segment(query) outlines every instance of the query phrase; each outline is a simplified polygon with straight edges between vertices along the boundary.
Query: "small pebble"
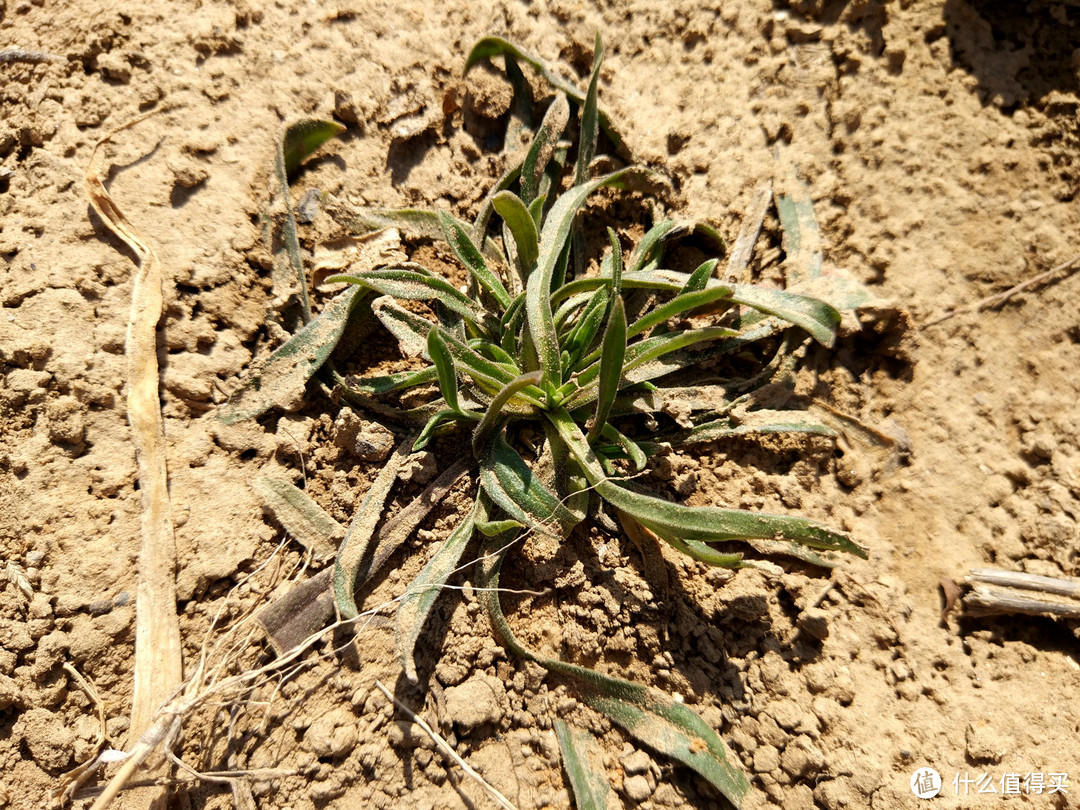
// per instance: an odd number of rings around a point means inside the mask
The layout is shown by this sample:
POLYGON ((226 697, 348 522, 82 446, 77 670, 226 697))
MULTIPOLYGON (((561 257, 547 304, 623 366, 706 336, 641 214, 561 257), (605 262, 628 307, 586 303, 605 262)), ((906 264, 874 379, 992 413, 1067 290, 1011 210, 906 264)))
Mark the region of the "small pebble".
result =
POLYGON ((815 639, 822 641, 828 638, 829 634, 828 619, 828 614, 820 608, 808 608, 799 615, 797 619, 797 626, 804 632, 815 639))
POLYGON ((459 727, 468 730, 489 724, 497 724, 504 715, 503 705, 506 701, 506 692, 502 681, 484 674, 477 674, 460 685, 447 688, 445 692, 446 713, 459 727))
POLYGON ((637 750, 620 759, 620 761, 624 770, 627 775, 645 774, 649 769, 653 759, 644 751, 637 750))
POLYGON ((647 778, 639 774, 631 776, 624 780, 623 787, 623 792, 629 800, 639 803, 644 801, 649 798, 652 793, 652 789, 647 778))
POLYGON ((304 734, 303 743, 305 748, 321 758, 342 758, 352 751, 358 741, 358 733, 355 718, 351 713, 343 709, 336 709, 313 721, 304 734))
POLYGON ((780 755, 778 750, 772 745, 761 745, 755 752, 753 760, 753 768, 756 773, 769 773, 779 768, 780 764, 780 755))
POLYGON ((366 461, 383 461, 390 455, 395 444, 395 437, 391 431, 379 424, 365 421, 349 408, 343 408, 335 421, 333 440, 335 445, 366 461))

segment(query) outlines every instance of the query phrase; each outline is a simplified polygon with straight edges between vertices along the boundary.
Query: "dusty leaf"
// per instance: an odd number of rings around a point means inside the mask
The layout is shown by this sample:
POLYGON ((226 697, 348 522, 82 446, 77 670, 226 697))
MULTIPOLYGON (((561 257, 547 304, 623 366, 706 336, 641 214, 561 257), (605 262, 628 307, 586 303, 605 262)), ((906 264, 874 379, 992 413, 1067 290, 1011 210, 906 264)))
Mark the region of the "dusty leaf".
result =
POLYGON ((218 411, 218 418, 226 424, 257 417, 273 407, 282 407, 294 402, 303 391, 308 381, 327 360, 344 332, 353 309, 366 293, 366 289, 356 286, 351 286, 339 294, 313 319, 270 356, 229 399, 218 411))

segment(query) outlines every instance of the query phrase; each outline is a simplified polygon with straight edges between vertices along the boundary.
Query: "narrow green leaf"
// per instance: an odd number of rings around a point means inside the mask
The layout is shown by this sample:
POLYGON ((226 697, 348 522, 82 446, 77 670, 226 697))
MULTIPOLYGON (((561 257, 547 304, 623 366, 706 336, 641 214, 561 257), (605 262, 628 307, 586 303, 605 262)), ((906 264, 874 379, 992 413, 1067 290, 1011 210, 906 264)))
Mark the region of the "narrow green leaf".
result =
POLYGON ((521 362, 521 366, 524 371, 540 370, 540 363, 538 353, 533 342, 532 336, 529 329, 525 328, 521 330, 519 341, 519 355, 521 362))
POLYGON ((476 526, 477 531, 487 537, 495 537, 506 532, 527 528, 524 524, 519 521, 512 519, 507 519, 503 520, 478 522, 476 526))
POLYGON ((840 314, 834 307, 820 300, 788 291, 773 290, 754 285, 744 285, 738 284, 733 286, 732 300, 768 314, 779 317, 802 328, 821 344, 830 348, 835 341, 837 330, 840 323, 840 314))
MULTIPOLYGON (((840 315, 832 305, 807 295, 787 290, 776 290, 754 285, 725 285, 716 279, 709 279, 706 290, 728 286, 732 291, 732 301, 743 304, 767 315, 774 315, 804 329, 825 346, 831 346, 835 339, 836 329, 840 321, 840 315)), ((622 282, 624 287, 679 292, 684 288, 690 278, 689 274, 666 270, 624 272, 622 282)), ((570 281, 551 297, 555 306, 567 296, 591 289, 605 283, 604 279, 594 277, 570 281)), ((743 321, 745 327, 754 325, 761 320, 748 315, 743 321)))
POLYGON ((547 200, 547 195, 540 195, 528 205, 528 211, 538 229, 541 227, 543 216, 544 207, 547 200))
POLYGON ((575 523, 584 520, 588 509, 590 490, 588 482, 577 463, 570 455, 559 434, 546 419, 543 423, 548 453, 542 454, 535 467, 551 485, 569 511, 574 515, 575 523), (550 460, 550 472, 547 466, 550 460))
POLYGON ((569 121, 569 105, 565 96, 558 93, 543 119, 523 162, 520 175, 521 198, 524 204, 528 205, 538 198, 542 178, 556 150, 556 145, 559 141, 569 121))
POLYGON ((583 310, 576 325, 562 343, 563 349, 568 353, 568 361, 563 364, 565 369, 574 366, 583 354, 594 345, 608 310, 610 295, 607 288, 602 287, 597 289, 583 310))
POLYGON ((512 370, 514 377, 519 375, 523 372, 518 368, 516 359, 499 345, 485 340, 471 340, 468 345, 474 350, 483 356, 506 367, 508 370, 512 370))
POLYGON ((600 751, 596 739, 589 732, 572 730, 562 719, 555 719, 554 728, 560 747, 564 767, 571 784, 576 810, 606 810, 610 788, 606 773, 592 763, 600 761, 600 751))
POLYGON ((474 532, 479 504, 475 502, 470 512, 457 526, 408 587, 400 602, 395 623, 395 645, 397 656, 404 669, 407 678, 414 684, 418 682, 414 656, 416 644, 437 598, 458 566, 462 555, 474 532))
POLYGON ((359 614, 354 594, 357 578, 366 578, 366 572, 361 576, 361 570, 390 490, 397 478, 397 474, 408 455, 412 452, 415 436, 409 436, 398 445, 376 477, 357 510, 339 550, 335 561, 332 587, 337 610, 342 619, 355 619, 359 614))
POLYGON ((281 143, 284 166, 287 175, 291 176, 305 158, 327 141, 345 131, 346 127, 334 121, 308 119, 296 122, 286 128, 281 143))
MULTIPOLYGON (((484 357, 448 331, 439 327, 441 335, 459 370, 466 375, 478 386, 492 396, 515 377, 514 373, 484 357)), ((408 348, 410 352, 418 355, 427 353, 427 336, 435 324, 398 306, 390 296, 384 296, 372 302, 372 308, 378 318, 397 339, 404 350, 408 348)), ((540 405, 539 401, 525 392, 518 395, 531 404, 540 405)))
POLYGON ((601 187, 615 185, 632 174, 641 172, 641 168, 629 167, 572 188, 564 193, 553 206, 544 225, 540 239, 540 253, 536 270, 528 281, 526 292, 527 325, 536 348, 544 378, 544 387, 552 390, 561 384, 560 348, 552 314, 552 279, 562 258, 573 221, 579 209, 590 194, 601 187))
MULTIPOLYGON (((663 334, 638 341, 628 346, 623 359, 622 374, 625 382, 641 382, 661 375, 650 371, 644 374, 637 373, 662 356, 702 342, 712 341, 739 334, 725 327, 706 327, 698 329, 689 329, 663 334)), ((577 381, 580 390, 567 399, 566 406, 572 410, 593 401, 598 393, 597 382, 600 372, 600 363, 594 362, 579 375, 577 381)))
POLYGON ((636 471, 641 471, 647 465, 647 456, 641 446, 619 431, 609 423, 604 425, 603 436, 609 440, 615 442, 618 446, 634 464, 636 471))
POLYGON ((680 290, 680 294, 698 292, 706 289, 708 282, 713 276, 716 267, 718 263, 718 259, 711 259, 704 262, 691 274, 683 288, 680 290))
POLYGON ((632 491, 608 480, 597 485, 597 491, 612 505, 628 514, 661 537, 670 542, 676 538, 683 541, 716 542, 757 539, 767 540, 783 538, 815 549, 845 551, 866 559, 868 555, 846 535, 815 521, 795 516, 762 514, 717 507, 689 507, 632 491))
POLYGON ((524 283, 535 267, 539 253, 539 238, 536 225, 521 198, 509 191, 502 191, 493 198, 493 205, 496 211, 503 219, 512 233, 517 250, 520 276, 524 283))
POLYGON ((339 544, 345 535, 345 529, 304 492, 286 480, 264 475, 255 481, 254 489, 280 525, 306 548, 311 550, 314 561, 320 562, 335 556, 339 544))
POLYGON ((574 313, 581 309, 593 299, 597 292, 604 289, 603 287, 597 287, 597 289, 591 292, 584 292, 566 299, 561 304, 553 313, 553 317, 558 331, 560 335, 567 331, 567 325, 574 313))
POLYGON ((599 74, 604 54, 600 33, 596 32, 592 70, 584 102, 581 109, 580 132, 578 142, 578 151, 574 176, 574 185, 580 185, 588 179, 589 167, 595 157, 598 137, 598 116, 597 99, 599 74))
MULTIPOLYGON (((494 396, 504 386, 512 382, 516 375, 516 369, 508 368, 502 364, 490 361, 474 350, 444 332, 443 335, 451 352, 459 366, 484 392, 494 396)), ((508 406, 514 413, 524 413, 541 404, 540 393, 526 389, 518 392, 516 398, 527 405, 519 406, 512 401, 508 406)))
POLYGON ((227 424, 259 416, 274 406, 281 407, 291 403, 302 393, 307 382, 326 361, 342 336, 354 307, 364 298, 367 292, 356 287, 350 287, 340 293, 327 304, 323 311, 274 352, 227 401, 218 411, 218 419, 227 424))
POLYGON ((608 232, 609 241, 611 246, 611 264, 612 294, 613 298, 620 298, 622 293, 623 260, 621 243, 617 234, 613 229, 609 227, 608 232))
POLYGON ((688 766, 716 787, 735 808, 741 808, 750 787, 747 778, 732 762, 732 757, 721 739, 692 709, 657 690, 648 688, 583 667, 539 655, 524 647, 513 633, 503 614, 499 600, 499 572, 506 553, 506 544, 501 548, 488 540, 479 564, 478 596, 494 628, 506 647, 520 657, 537 663, 550 671, 576 678, 582 683, 584 701, 652 748, 688 766))
POLYGON ((399 299, 410 300, 436 301, 484 331, 494 330, 497 324, 484 307, 461 292, 443 278, 433 275, 420 265, 409 262, 392 265, 378 270, 331 276, 325 280, 329 283, 347 283, 356 284, 399 299))
POLYGON ((509 401, 518 393, 531 386, 537 386, 541 381, 541 373, 533 371, 519 376, 509 382, 498 392, 489 405, 484 415, 474 432, 472 440, 474 455, 479 459, 490 440, 492 432, 497 428, 504 415, 503 411, 509 401))
MULTIPOLYGON (((660 270, 629 272, 624 270, 621 276, 621 288, 632 289, 667 291, 678 294, 689 280, 689 274, 666 270, 660 270)), ((592 290, 609 283, 605 277, 591 276, 572 280, 553 294, 553 306, 569 296, 592 290)), ((706 287, 722 286, 718 280, 712 279, 706 287)))
POLYGON ((679 225, 673 220, 665 220, 650 228, 638 244, 628 263, 630 273, 646 271, 657 261, 662 251, 664 238, 679 225))
POLYGON ((627 345, 626 319, 624 305, 621 297, 616 297, 613 302, 611 313, 604 335, 599 370, 597 403, 593 422, 588 434, 588 440, 591 444, 600 436, 606 424, 611 407, 619 388, 627 345))
POLYGON ((714 286, 709 288, 690 292, 684 292, 678 295, 670 301, 654 309, 647 315, 635 321, 628 331, 628 338, 634 337, 645 332, 654 326, 678 315, 685 315, 698 308, 732 296, 733 291, 730 287, 714 286))
MULTIPOLYGON (((445 235, 440 220, 440 214, 446 213, 428 209, 383 209, 375 208, 365 209, 330 205, 335 219, 354 235, 362 235, 388 228, 396 228, 404 239, 419 240, 445 241, 445 235)), ((481 246, 481 252, 487 261, 498 264, 504 261, 501 250, 491 238, 484 238, 481 246)), ((464 229, 470 227, 464 222, 454 217, 455 224, 464 229)), ((516 179, 515 175, 506 180, 507 184, 516 179)), ((487 209, 489 216, 491 209, 489 205, 487 209)), ((475 239, 479 240, 481 236, 477 234, 475 239)))
POLYGON ((438 329, 433 327, 429 332, 427 341, 428 353, 435 367, 438 378, 439 387, 444 399, 451 410, 460 414, 461 410, 458 398, 458 382, 453 358, 447 346, 438 329))
POLYGON ((717 507, 690 507, 633 491, 608 479, 590 447, 586 438, 564 409, 560 408, 545 414, 557 428, 571 453, 579 463, 598 493, 614 507, 627 514, 668 542, 720 542, 755 539, 769 540, 786 539, 815 549, 844 551, 865 558, 867 553, 852 541, 848 535, 834 530, 818 522, 794 516, 759 514, 717 507))
MULTIPOLYGON (((736 808, 741 808, 750 788, 749 779, 730 761, 735 759, 719 737, 691 708, 656 691, 639 688, 631 691, 621 687, 621 683, 613 683, 593 696, 586 695, 586 703, 601 712, 647 746, 691 768, 713 785, 736 808), (621 696, 629 691, 630 697, 621 696)), ((600 676, 612 683, 617 679, 600 676)))
POLYGON ((576 219, 571 224, 571 228, 569 236, 559 256, 554 268, 549 288, 549 294, 560 288, 565 282, 576 236, 580 233, 580 229, 576 219))
POLYGON ((559 497, 544 485, 516 451, 504 439, 501 432, 497 432, 482 450, 480 458, 480 474, 481 486, 496 504, 513 518, 543 535, 558 538, 564 537, 582 519, 567 508, 559 497))
POLYGON ((466 416, 472 416, 472 414, 447 408, 439 410, 430 417, 419 434, 412 448, 414 452, 424 449, 431 440, 438 433, 446 432, 441 428, 450 429, 450 423, 460 421, 466 416))
POLYGON ((517 296, 502 316, 500 331, 500 346, 509 354, 514 355, 518 353, 517 337, 525 317, 525 295, 522 293, 517 296))
POLYGON ((493 297, 503 311, 510 305, 511 298, 501 280, 489 269, 480 252, 464 228, 459 225, 450 215, 440 212, 439 218, 447 241, 455 255, 462 263, 483 289, 493 297))
MULTIPOLYGON (((467 58, 464 71, 466 75, 472 67, 483 59, 502 54, 507 54, 528 65, 541 75, 552 87, 563 92, 571 99, 579 103, 584 102, 584 94, 575 86, 547 68, 540 59, 527 53, 506 40, 498 37, 487 37, 477 42, 467 58)), ((624 146, 622 138, 605 112, 598 109, 598 125, 615 147, 617 152, 625 159, 631 158, 624 146)))

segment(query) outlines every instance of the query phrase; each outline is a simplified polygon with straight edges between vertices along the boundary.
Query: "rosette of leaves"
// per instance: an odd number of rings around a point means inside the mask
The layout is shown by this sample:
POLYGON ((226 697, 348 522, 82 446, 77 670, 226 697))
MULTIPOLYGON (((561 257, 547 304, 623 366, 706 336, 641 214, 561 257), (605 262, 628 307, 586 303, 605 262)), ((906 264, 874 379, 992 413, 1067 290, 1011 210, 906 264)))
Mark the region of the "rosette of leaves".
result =
MULTIPOLYGON (((849 536, 810 519, 714 507, 690 507, 645 491, 629 480, 645 468, 659 441, 688 443, 753 432, 832 433, 800 411, 770 411, 761 392, 788 384, 803 342, 832 346, 842 317, 835 306, 798 289, 837 290, 820 280, 820 256, 805 259, 784 290, 720 280, 716 257, 687 272, 665 267, 666 248, 689 232, 719 240, 708 226, 665 219, 651 226, 630 250, 611 228, 603 235, 607 248, 590 262, 582 213, 597 190, 642 188, 655 178, 647 168, 596 159, 602 136, 625 156, 621 140, 596 102, 602 49, 598 38, 588 87, 583 93, 506 40, 490 38, 477 43, 465 67, 501 55, 515 94, 509 131, 531 131, 531 145, 498 181, 472 224, 441 211, 371 210, 356 212, 352 223, 359 232, 395 226, 408 238, 444 240, 470 278, 465 292, 423 265, 408 261, 328 279, 350 285, 281 350, 279 364, 308 377, 321 367, 359 301, 398 340, 406 354, 423 358, 420 367, 391 375, 345 378, 331 371, 343 399, 395 422, 417 422, 419 448, 444 431, 469 431, 479 482, 475 504, 409 587, 397 616, 397 650, 408 678, 417 680, 412 651, 433 605, 475 534, 483 538, 477 581, 485 610, 504 644, 518 655, 578 681, 585 701, 656 750, 694 768, 739 807, 749 784, 719 738, 689 707, 658 691, 530 651, 516 639, 502 612, 498 595, 499 567, 515 539, 527 531, 563 539, 589 516, 612 528, 611 516, 635 523, 684 554, 710 565, 734 568, 755 564, 733 545, 748 543, 765 554, 788 554, 819 565, 834 565, 835 551, 867 556, 849 536), (703 363, 717 363, 756 350, 769 356, 750 374, 697 383, 703 363), (536 104, 520 65, 533 67, 554 91, 545 109, 536 104), (652 414, 681 413, 679 429, 651 435, 652 414), (431 391, 425 403, 403 410, 387 397, 431 391), (517 436, 524 425, 543 440, 524 454, 517 436), (433 317, 425 317, 402 301, 426 301, 433 317)), ((602 806, 604 789, 587 763, 581 736, 560 725, 559 736, 579 807, 602 806)), ((347 536, 336 561, 334 597, 341 616, 355 617, 356 552, 347 536)), ((778 205, 790 246, 812 232, 812 213, 802 200, 778 205)), ((271 403, 233 405, 226 418, 238 418, 271 403)), ((832 297, 844 307, 859 297, 848 288, 832 297)))

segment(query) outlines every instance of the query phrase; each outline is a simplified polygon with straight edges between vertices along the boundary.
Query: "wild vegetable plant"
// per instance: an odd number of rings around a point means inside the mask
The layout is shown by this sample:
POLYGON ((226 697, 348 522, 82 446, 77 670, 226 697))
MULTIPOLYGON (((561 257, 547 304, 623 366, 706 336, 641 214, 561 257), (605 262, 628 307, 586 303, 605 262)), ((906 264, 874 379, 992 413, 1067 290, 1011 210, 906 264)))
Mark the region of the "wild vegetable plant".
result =
MULTIPOLYGON (((695 769, 738 807, 750 786, 717 735, 687 706, 664 693, 529 650, 517 640, 502 612, 498 592, 501 564, 517 539, 530 532, 562 540, 587 519, 616 530, 613 519, 648 532, 697 561, 732 569, 755 564, 732 545, 747 542, 760 553, 791 555, 818 565, 833 565, 832 552, 866 553, 845 534, 807 518, 684 505, 646 491, 631 480, 665 442, 686 444, 746 433, 785 432, 832 433, 800 411, 769 411, 767 391, 790 384, 801 345, 810 340, 832 347, 841 317, 835 306, 798 289, 837 291, 820 279, 820 260, 802 262, 784 290, 720 279, 716 257, 687 272, 666 267, 667 248, 690 233, 717 244, 718 234, 703 223, 656 221, 632 247, 611 227, 599 239, 585 231, 589 201, 601 189, 629 191, 628 200, 646 205, 639 192, 661 179, 645 167, 596 156, 603 137, 624 155, 619 137, 596 102, 602 50, 598 37, 588 86, 584 94, 509 42, 491 37, 474 46, 465 68, 500 55, 514 92, 510 129, 532 131, 531 144, 496 184, 471 224, 440 210, 369 210, 354 212, 357 231, 397 228, 407 238, 444 241, 470 278, 466 291, 419 263, 404 261, 326 279, 349 285, 286 344, 224 411, 226 420, 255 416, 273 404, 274 382, 305 380, 323 365, 352 317, 374 316, 421 365, 406 372, 356 378, 331 372, 341 399, 397 423, 416 423, 415 449, 450 431, 467 431, 479 483, 473 506, 409 586, 396 618, 396 648, 407 677, 417 681, 413 650, 434 603, 475 535, 482 539, 476 580, 484 609, 507 649, 580 683, 583 700, 651 747, 695 769), (550 84, 554 95, 536 122, 532 91, 519 66, 527 64, 550 84), (710 379, 702 364, 736 369, 747 354, 765 358, 751 373, 710 379), (427 400, 408 409, 393 405, 404 391, 427 400), (523 427, 543 440, 526 450, 520 438, 523 427), (427 302, 428 318, 401 301, 427 302), (600 256, 587 256, 586 245, 607 244, 600 256), (660 432, 676 413, 678 428, 660 432)), ((362 549, 374 532, 374 518, 363 531, 349 530, 334 565, 333 591, 338 613, 346 618, 358 615, 354 592, 362 549)), ((605 787, 586 763, 582 734, 560 725, 558 734, 579 807, 601 806, 605 787)), ((812 222, 812 210, 783 197, 778 208, 793 249, 812 222)), ((322 133, 293 153, 301 156, 334 132, 310 123, 306 131, 322 133)), ((746 253, 729 261, 723 279, 741 277, 746 253)), ((859 297, 850 285, 832 298, 846 307, 859 297)), ((389 488, 393 476, 380 476, 372 490, 389 488)))

